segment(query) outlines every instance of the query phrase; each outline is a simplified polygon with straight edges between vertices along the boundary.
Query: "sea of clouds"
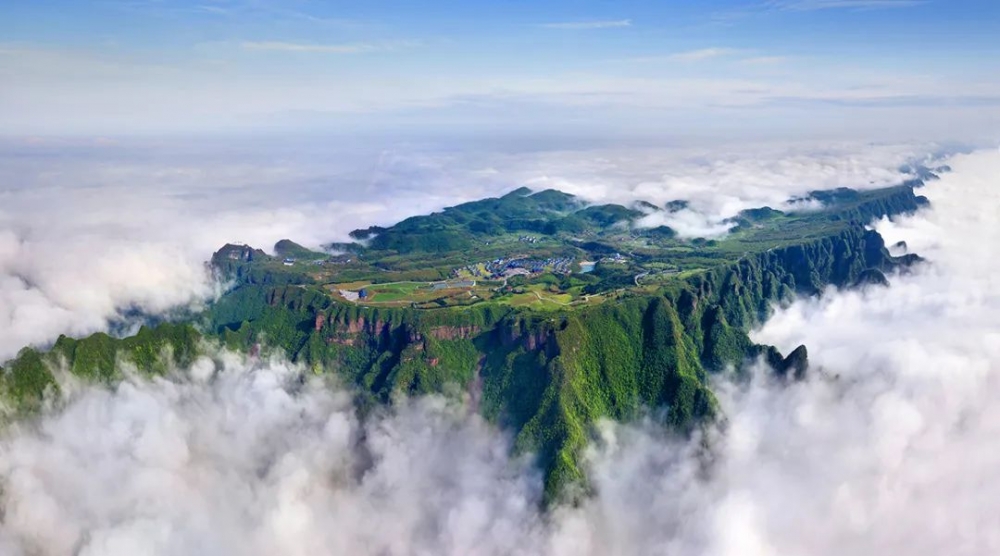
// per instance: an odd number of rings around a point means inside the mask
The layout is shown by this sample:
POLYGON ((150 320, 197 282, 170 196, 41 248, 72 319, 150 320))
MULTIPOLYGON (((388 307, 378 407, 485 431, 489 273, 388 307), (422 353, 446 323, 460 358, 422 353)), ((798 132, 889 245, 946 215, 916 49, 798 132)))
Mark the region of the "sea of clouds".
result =
POLYGON ((882 145, 760 146, 710 150, 680 149, 613 149, 521 151, 449 150, 427 145, 310 140, 226 141, 219 139, 187 142, 142 140, 121 144, 111 141, 89 142, 51 139, 0 142, 0 361, 10 358, 25 345, 45 346, 60 334, 80 336, 105 329, 129 315, 158 314, 208 301, 219 292, 203 263, 226 242, 245 243, 269 250, 277 240, 287 238, 311 247, 346 239, 348 231, 373 224, 389 225, 405 217, 512 190, 524 184, 536 190, 555 188, 576 194, 593 203, 648 201, 659 205, 675 199, 690 200, 690 208, 676 213, 654 212, 643 219, 643 225, 669 224, 685 237, 716 236, 731 226, 722 221, 744 209, 766 205, 781 208, 791 196, 837 186, 874 187, 901 181, 900 165, 923 157, 926 147, 882 145))
MULTIPOLYGON (((160 381, 129 380, 113 390, 70 384, 67 403, 36 421, 18 424, 0 435, 0 553, 16 556, 52 555, 459 554, 699 554, 725 556, 859 554, 996 554, 1000 548, 1000 450, 994 445, 1000 426, 1000 283, 995 248, 1000 242, 999 152, 982 151, 948 158, 954 170, 922 190, 934 207, 911 217, 874 223, 889 242, 902 241, 929 261, 906 274, 890 276, 891 287, 834 292, 781 309, 754 337, 787 351, 803 342, 809 347, 812 367, 808 381, 784 385, 759 371, 749 385, 717 384, 727 422, 706 439, 680 440, 647 423, 604 424, 585 457, 596 494, 579 506, 540 511, 541 478, 529 458, 510 458, 510 438, 472 414, 463 403, 433 397, 410 401, 361 421, 342 390, 317 378, 299 382, 301 370, 282 360, 260 361, 222 352, 160 381)), ((901 147, 877 165, 875 155, 847 165, 849 179, 891 172, 912 153, 901 147)), ((761 190, 776 198, 820 187, 853 185, 833 176, 819 184, 804 173, 761 190)), ((643 183, 608 171, 603 178, 561 178, 580 193, 591 183, 619 184, 621 197, 588 195, 596 201, 623 198, 643 183)), ((569 153, 544 153, 521 162, 546 173, 545 161, 564 161, 569 153)), ((355 226, 313 222, 316 242, 355 226)), ((176 206, 162 212, 161 223, 201 205, 172 200, 176 206)), ((714 176, 739 198, 740 179, 714 176)), ((172 229, 191 242, 184 226, 196 227, 194 216, 172 229)), ((178 261, 195 258, 184 248, 212 250, 180 243, 178 261)), ((244 202, 225 210, 254 212, 254 202, 244 202)), ((397 218, 396 214, 376 208, 372 220, 397 218)), ((697 160, 682 174, 693 181, 697 160)), ((765 163, 746 163, 753 174, 765 163)))

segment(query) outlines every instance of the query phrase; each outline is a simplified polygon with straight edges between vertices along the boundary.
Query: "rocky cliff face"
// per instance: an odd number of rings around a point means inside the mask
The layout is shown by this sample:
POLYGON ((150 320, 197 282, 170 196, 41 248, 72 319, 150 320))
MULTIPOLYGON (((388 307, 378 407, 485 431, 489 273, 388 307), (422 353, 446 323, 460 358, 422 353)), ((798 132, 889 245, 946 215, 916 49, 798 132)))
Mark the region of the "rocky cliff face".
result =
MULTIPOLYGON (((451 381, 468 388, 477 375, 482 382, 482 413, 517 432, 517 447, 537 453, 547 473, 548 491, 554 495, 583 476, 576 462, 588 435, 587 424, 603 417, 629 420, 647 408, 663 408, 662 418, 681 431, 718 412, 706 380, 707 372, 738 372, 747 361, 760 357, 782 376, 804 377, 809 360, 804 346, 785 358, 768 346, 754 346, 746 332, 767 318, 774 304, 797 294, 814 295, 829 286, 848 287, 917 260, 890 256, 880 235, 855 224, 834 235, 777 248, 698 274, 656 295, 542 316, 510 309, 472 307, 461 311, 424 312, 405 309, 373 309, 339 304, 299 287, 248 288, 244 295, 264 299, 254 314, 221 320, 224 337, 236 346, 266 336, 299 361, 334 369, 353 380, 372 400, 390 401, 396 392, 415 394, 440 391, 451 381)), ((875 215, 888 201, 881 199, 873 206, 858 208, 875 215)), ((916 204, 911 192, 892 202, 916 204)), ((253 301, 242 299, 236 305, 253 306, 253 301)), ((218 317, 227 313, 225 306, 215 309, 218 317)))

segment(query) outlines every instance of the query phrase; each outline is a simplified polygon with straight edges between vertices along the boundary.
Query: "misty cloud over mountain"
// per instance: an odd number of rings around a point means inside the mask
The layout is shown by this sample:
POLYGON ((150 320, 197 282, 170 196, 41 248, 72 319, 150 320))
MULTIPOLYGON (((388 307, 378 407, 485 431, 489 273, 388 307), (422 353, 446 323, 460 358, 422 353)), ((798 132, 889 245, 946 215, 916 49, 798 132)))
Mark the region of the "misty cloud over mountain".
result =
POLYGON ((734 147, 730 150, 652 149, 553 151, 442 150, 420 145, 327 145, 321 141, 247 142, 226 146, 148 140, 127 147, 111 142, 88 143, 57 141, 5 142, 0 153, 0 181, 5 189, 0 207, 0 359, 11 357, 24 345, 45 345, 61 334, 84 335, 101 330, 130 313, 160 314, 212 298, 219 291, 202 265, 214 250, 228 242, 241 242, 268 249, 279 239, 288 238, 311 247, 346 238, 349 230, 374 224, 383 225, 464 201, 500 194, 524 184, 534 189, 557 188, 596 203, 689 200, 689 208, 678 212, 656 212, 643 219, 642 225, 668 224, 687 237, 719 235, 731 225, 721 222, 744 209, 765 205, 781 207, 789 198, 812 190, 840 186, 875 187, 901 181, 900 165, 925 155, 926 147, 852 145, 785 147, 734 147))
POLYGON ((478 2, 327 2, 311 0, 0 0, 0 556, 999 556, 1000 538, 1000 0, 793 0, 478 2))
POLYGON ((458 407, 433 398, 401 404, 394 415, 375 417, 363 426, 356 420, 347 395, 314 380, 297 387, 296 377, 302 370, 278 361, 255 363, 224 353, 217 365, 203 359, 181 379, 126 382, 112 392, 89 387, 74 393, 66 409, 33 425, 19 425, 4 439, 0 468, 4 491, 0 546, 6 554, 77 554, 96 555, 157 554, 355 554, 408 553, 469 554, 481 545, 500 555, 527 541, 522 535, 535 525, 539 476, 524 464, 508 461, 507 439, 458 407))
MULTIPOLYGON (((806 343, 814 369, 807 381, 788 385, 758 373, 748 385, 718 384, 726 420, 722 428, 685 442, 644 423, 604 426, 585 457, 595 494, 579 507, 540 512, 541 478, 529 459, 510 459, 510 439, 455 402, 432 398, 399 403, 393 411, 359 420, 343 391, 320 382, 295 380, 302 370, 282 361, 254 361, 224 352, 164 381, 129 380, 113 390, 76 385, 64 406, 5 432, 0 441, 0 552, 21 556, 36 554, 381 554, 700 554, 726 556, 797 554, 995 554, 1000 547, 995 525, 1000 512, 1000 452, 992 447, 1000 426, 1000 299, 997 263, 1000 153, 985 151, 950 158, 953 171, 920 191, 934 205, 913 217, 875 224, 890 244, 899 240, 929 260, 906 274, 890 276, 891 287, 837 292, 782 308, 754 337, 784 350, 806 343)), ((357 206, 357 195, 325 199, 314 213, 303 204, 282 208, 287 228, 259 230, 275 213, 270 181, 228 207, 218 229, 197 223, 225 198, 224 188, 204 190, 200 177, 186 189, 203 200, 163 199, 145 190, 129 192, 126 177, 108 198, 129 200, 136 211, 106 209, 95 218, 72 217, 84 199, 68 191, 10 194, 3 218, 21 247, 4 250, 4 278, 21 285, 4 291, 9 331, 23 330, 25 315, 65 319, 33 333, 39 343, 69 325, 96 329, 121 306, 147 303, 151 311, 211 295, 197 258, 234 230, 262 244, 286 234, 320 242, 355 225, 351 221, 323 221, 325 211, 357 206), (94 272, 102 266, 82 257, 66 267, 39 263, 45 255, 59 258, 59 237, 111 268, 128 256, 150 270, 174 263, 187 270, 133 288, 94 272), (48 232, 15 216, 62 197, 64 222, 48 232), (79 280, 100 304, 59 307, 60 280, 79 280), (181 289, 191 277, 205 289, 181 289), (149 300, 170 291, 162 305, 149 300)), ((842 166, 824 162, 776 164, 767 182, 749 184, 740 176, 761 175, 764 162, 673 174, 648 183, 634 178, 642 166, 591 160, 590 179, 539 177, 544 155, 533 160, 537 178, 520 178, 531 187, 563 186, 596 202, 627 201, 645 187, 667 197, 684 190, 704 200, 706 221, 762 199, 780 199, 812 189, 892 179, 905 150, 879 160, 873 155, 842 166), (711 205, 726 190, 736 201, 711 205)), ((478 164, 467 174, 439 177, 426 208, 462 191, 474 197, 516 170, 487 172, 478 164)), ((368 221, 398 217, 373 197, 363 201, 368 221)), ((548 153, 562 164, 569 153, 548 153)))

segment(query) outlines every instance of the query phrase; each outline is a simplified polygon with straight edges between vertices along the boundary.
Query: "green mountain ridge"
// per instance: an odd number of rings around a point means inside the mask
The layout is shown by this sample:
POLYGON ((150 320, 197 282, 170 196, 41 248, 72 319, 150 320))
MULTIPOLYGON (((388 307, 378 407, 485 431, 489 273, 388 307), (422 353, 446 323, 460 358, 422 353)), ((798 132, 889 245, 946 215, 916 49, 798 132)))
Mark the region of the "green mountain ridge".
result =
POLYGON ((914 255, 892 257, 879 234, 863 226, 872 219, 912 212, 928 204, 908 186, 861 192, 835 191, 824 210, 787 214, 767 208, 741 213, 731 235, 711 245, 632 232, 619 225, 639 212, 614 205, 586 207, 566 193, 517 190, 503 197, 461 205, 424 217, 412 217, 392 227, 354 231, 352 236, 368 245, 352 244, 350 253, 324 259, 289 241, 274 256, 246 246, 226 246, 213 256, 213 267, 237 286, 192 322, 142 328, 135 337, 117 339, 101 333, 79 340, 62 337, 45 353, 28 347, 3 368, 0 393, 18 413, 32 413, 49 391, 59 393, 53 370, 61 367, 80 377, 113 385, 121 376, 120 363, 128 360, 147 373, 162 374, 172 365, 187 366, 200 354, 211 355, 205 339, 235 350, 274 350, 318 373, 333 372, 354 389, 359 409, 392 403, 396 396, 464 392, 482 415, 515 434, 515 450, 535 453, 546 478, 546 500, 550 503, 586 490, 586 478, 579 459, 598 419, 632 420, 650 412, 665 425, 683 433, 720 415, 709 381, 709 373, 744 373, 748 362, 763 360, 781 377, 802 378, 808 370, 808 353, 803 345, 784 358, 774 347, 753 344, 747 332, 767 318, 775 303, 787 302, 795 295, 818 295, 828 286, 846 287, 884 282, 886 273, 921 260, 914 255), (545 255, 594 259, 604 255, 592 274, 582 274, 557 265, 487 285, 463 286, 433 303, 417 302, 420 295, 438 295, 433 287, 385 293, 385 301, 343 298, 344 279, 366 278, 367 290, 426 270, 414 267, 416 260, 445 268, 495 254, 497 249, 524 252, 540 262, 545 255), (498 223, 494 218, 471 218, 484 211, 520 222, 492 235, 471 231, 498 223), (531 231, 520 226, 544 227, 559 222, 549 238, 506 236, 531 231), (461 227, 470 247, 436 251, 461 227), (586 224, 568 231, 562 227, 569 217, 586 224), (310 262, 279 260, 291 252, 310 262), (604 252, 626 250, 625 262, 604 252))

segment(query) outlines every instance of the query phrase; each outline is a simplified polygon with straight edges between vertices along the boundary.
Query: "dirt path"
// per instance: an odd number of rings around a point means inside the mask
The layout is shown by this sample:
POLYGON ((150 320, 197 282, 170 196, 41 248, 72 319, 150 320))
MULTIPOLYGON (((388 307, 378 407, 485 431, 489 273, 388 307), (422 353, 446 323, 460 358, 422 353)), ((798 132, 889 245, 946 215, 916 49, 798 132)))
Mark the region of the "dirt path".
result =
POLYGON ((536 291, 532 291, 538 300, 543 301, 550 302, 562 306, 570 306, 570 304, 559 301, 549 298, 543 297, 536 291))

